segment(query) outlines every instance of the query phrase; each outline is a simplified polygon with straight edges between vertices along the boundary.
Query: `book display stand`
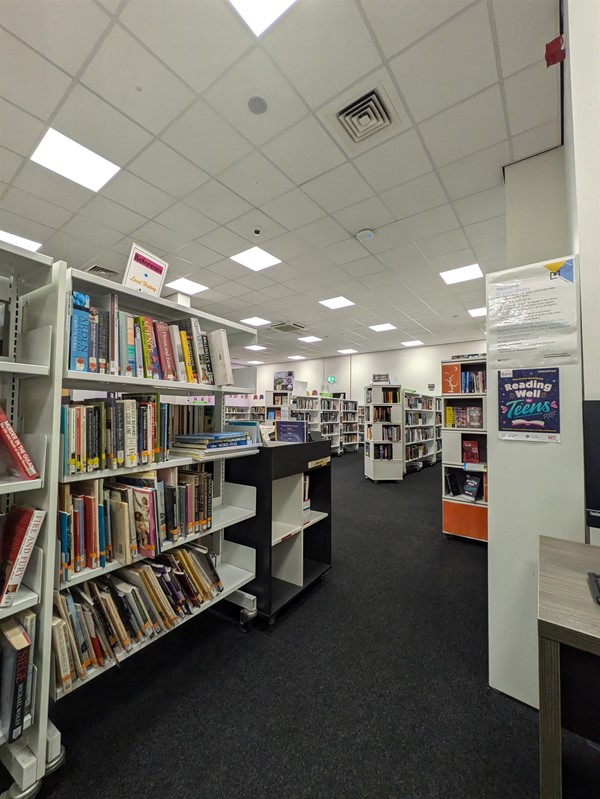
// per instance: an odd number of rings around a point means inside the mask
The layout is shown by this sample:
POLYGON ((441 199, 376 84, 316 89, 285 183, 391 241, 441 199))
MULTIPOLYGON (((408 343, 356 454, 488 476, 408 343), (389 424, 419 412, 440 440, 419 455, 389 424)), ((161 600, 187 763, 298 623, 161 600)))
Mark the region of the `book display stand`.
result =
POLYGON ((357 405, 358 435, 358 442, 359 446, 363 446, 365 441, 365 405, 357 405))
POLYGON ((343 453, 342 434, 341 415, 342 400, 329 395, 320 395, 320 413, 319 417, 321 437, 329 439, 332 453, 341 456, 343 453))
POLYGON ((404 400, 404 393, 401 385, 370 385, 365 387, 365 435, 364 452, 365 476, 374 482, 383 481, 399 481, 403 479, 405 471, 404 400))
POLYGON ((262 449, 256 458, 229 462, 226 467, 227 480, 253 488, 260 498, 254 517, 230 527, 226 531, 226 541, 256 549, 256 577, 245 588, 256 596, 258 614, 273 624, 278 616, 292 601, 322 578, 332 565, 331 544, 331 453, 329 441, 318 441, 304 444, 276 444, 262 449))
POLYGON ((411 468, 419 470, 425 465, 432 465, 436 463, 437 459, 434 397, 405 389, 404 394, 405 429, 405 469, 411 468))
POLYGON ((487 541, 487 406, 486 402, 487 384, 486 358, 481 356, 469 357, 463 356, 442 363, 442 530, 447 537, 463 537, 487 541))

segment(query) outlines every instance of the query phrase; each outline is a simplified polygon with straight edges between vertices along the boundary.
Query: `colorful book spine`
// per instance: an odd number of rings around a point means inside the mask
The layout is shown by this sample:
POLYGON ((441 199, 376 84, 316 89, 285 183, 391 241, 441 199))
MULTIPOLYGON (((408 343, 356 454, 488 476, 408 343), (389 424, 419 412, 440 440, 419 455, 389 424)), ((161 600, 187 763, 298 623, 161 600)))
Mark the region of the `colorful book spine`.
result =
POLYGON ((19 438, 15 432, 3 408, 0 405, 0 440, 4 445, 5 449, 9 455, 12 464, 19 475, 24 479, 34 479, 39 477, 39 473, 28 454, 19 438))
POLYGON ((179 327, 176 323, 169 325, 169 329, 176 370, 177 380, 181 382, 187 382, 187 376, 179 327))
POLYGON ((94 373, 98 373, 99 341, 99 322, 98 309, 91 307, 89 311, 89 318, 88 316, 89 326, 88 353, 88 371, 94 373))
POLYGON ((141 322, 139 317, 134 319, 134 340, 135 362, 135 376, 142 379, 145 375, 144 370, 144 348, 141 322))
POLYGON ((183 330, 180 330, 180 338, 186 374, 186 380, 190 383, 197 383, 198 381, 195 371, 192 352, 189 346, 187 333, 183 330))
POLYGON ((163 379, 171 381, 177 380, 175 358, 172 350, 171 341, 168 324, 164 322, 154 321, 154 330, 160 365, 163 379))
POLYGON ((71 316, 70 335, 70 350, 69 369, 73 371, 82 372, 88 371, 89 337, 89 311, 81 308, 73 307, 71 316))
POLYGON ((144 361, 144 377, 152 379, 162 379, 162 375, 153 324, 153 320, 148 317, 138 317, 142 335, 142 345, 144 361))

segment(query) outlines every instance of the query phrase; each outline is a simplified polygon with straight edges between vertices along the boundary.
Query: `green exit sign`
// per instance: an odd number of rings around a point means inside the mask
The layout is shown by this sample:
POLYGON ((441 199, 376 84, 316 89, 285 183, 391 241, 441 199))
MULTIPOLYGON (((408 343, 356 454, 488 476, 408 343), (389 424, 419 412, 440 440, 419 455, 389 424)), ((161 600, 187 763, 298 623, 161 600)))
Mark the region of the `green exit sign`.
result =
POLYGON ((327 381, 330 383, 335 383, 336 381, 336 380, 335 376, 328 376, 327 381))

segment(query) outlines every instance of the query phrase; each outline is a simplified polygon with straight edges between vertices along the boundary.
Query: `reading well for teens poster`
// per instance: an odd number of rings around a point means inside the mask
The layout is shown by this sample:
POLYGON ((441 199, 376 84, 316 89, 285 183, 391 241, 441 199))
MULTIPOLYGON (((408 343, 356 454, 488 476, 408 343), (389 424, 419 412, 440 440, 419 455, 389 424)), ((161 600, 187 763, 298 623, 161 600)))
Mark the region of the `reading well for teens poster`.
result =
POLYGON ((501 370, 498 375, 498 422, 499 438, 511 440, 538 441, 560 443, 560 405, 559 368, 532 368, 525 369, 501 370))

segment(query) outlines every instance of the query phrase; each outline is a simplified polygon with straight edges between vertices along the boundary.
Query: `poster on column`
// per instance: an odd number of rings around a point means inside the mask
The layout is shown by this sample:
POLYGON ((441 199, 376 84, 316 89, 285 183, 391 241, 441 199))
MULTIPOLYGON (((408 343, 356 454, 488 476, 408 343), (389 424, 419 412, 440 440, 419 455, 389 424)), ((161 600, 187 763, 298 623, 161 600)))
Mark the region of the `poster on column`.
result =
POLYGON ((560 388, 558 368, 532 368, 525 369, 501 370, 498 375, 498 435, 499 439, 527 441, 560 443, 560 388))
POLYGON ((514 368, 577 363, 579 358, 578 324, 575 257, 570 257, 502 271, 487 276, 487 303, 488 367, 493 369, 514 368))

